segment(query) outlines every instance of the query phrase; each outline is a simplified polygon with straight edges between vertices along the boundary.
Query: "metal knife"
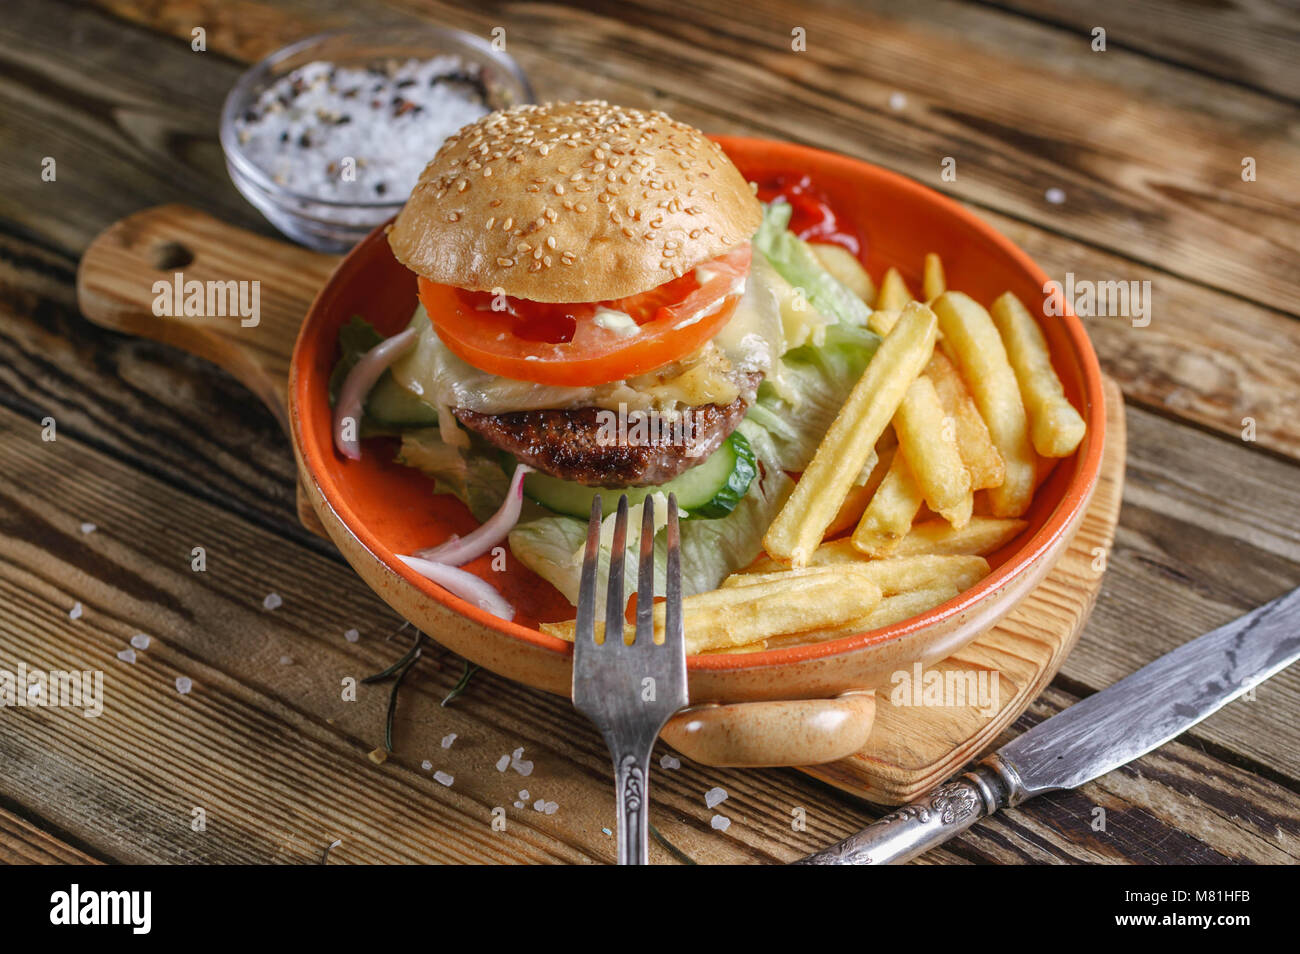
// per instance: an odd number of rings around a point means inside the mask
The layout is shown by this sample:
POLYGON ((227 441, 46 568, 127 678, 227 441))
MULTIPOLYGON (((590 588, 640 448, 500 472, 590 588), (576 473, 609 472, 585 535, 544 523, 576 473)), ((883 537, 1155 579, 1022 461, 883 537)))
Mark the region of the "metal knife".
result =
POLYGON ((1104 690, 1090 696, 1032 728, 967 771, 847 839, 796 864, 885 864, 905 862, 961 833, 982 818, 1046 792, 1071 789, 1099 777, 1168 742, 1247 690, 1300 659, 1300 588, 1180 647, 1104 690))

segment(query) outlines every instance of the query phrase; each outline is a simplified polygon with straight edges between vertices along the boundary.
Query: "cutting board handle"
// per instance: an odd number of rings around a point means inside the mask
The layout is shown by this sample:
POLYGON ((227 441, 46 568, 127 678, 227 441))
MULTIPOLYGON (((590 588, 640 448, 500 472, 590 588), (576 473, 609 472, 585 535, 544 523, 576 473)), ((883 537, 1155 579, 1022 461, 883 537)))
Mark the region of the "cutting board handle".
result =
POLYGON ((301 320, 339 260, 232 226, 182 204, 152 207, 116 222, 93 240, 78 266, 77 290, 82 312, 94 323, 116 331, 164 342, 222 366, 259 397, 288 431, 286 396, 289 365, 301 320))

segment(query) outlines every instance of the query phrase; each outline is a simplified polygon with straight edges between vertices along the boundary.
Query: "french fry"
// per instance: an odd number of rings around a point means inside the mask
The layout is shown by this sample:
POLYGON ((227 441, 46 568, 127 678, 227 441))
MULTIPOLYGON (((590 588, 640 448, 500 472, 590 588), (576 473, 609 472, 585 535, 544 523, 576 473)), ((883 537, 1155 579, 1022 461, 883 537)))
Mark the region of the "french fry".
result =
POLYGON ((910 385, 930 359, 936 336, 936 318, 929 308, 919 303, 908 303, 894 329, 886 336, 827 432, 809 464, 764 537, 764 549, 774 557, 801 566, 819 544, 910 385))
POLYGON ((746 654, 764 651, 768 646, 768 640, 764 640, 736 647, 728 647, 712 650, 705 650, 700 654, 705 655, 729 655, 746 654))
MULTIPOLYGON (((1025 520, 976 516, 963 528, 958 531, 945 520, 937 519, 915 523, 908 534, 898 541, 889 558, 924 555, 989 555, 1007 544, 1028 526, 1025 520)), ((824 543, 814 552, 808 563, 809 568, 835 563, 857 562, 869 559, 846 538, 824 543)), ((784 565, 764 555, 741 571, 746 574, 764 573, 785 569, 784 565)))
POLYGON ((1039 325, 1018 298, 1007 291, 992 304, 991 317, 1001 337, 1016 377, 1029 423, 1029 433, 1035 450, 1043 456, 1057 459, 1074 453, 1086 431, 1085 421, 1065 397, 1063 386, 1052 366, 1045 338, 1039 325))
POLYGON ((835 278, 851 290, 869 306, 873 304, 876 294, 874 284, 869 274, 856 256, 840 245, 824 243, 810 243, 810 247, 821 265, 835 278))
POLYGON ((889 556, 909 530, 923 501, 923 495, 904 453, 896 451, 886 474, 867 506, 851 538, 852 545, 862 553, 878 557, 889 556))
POLYGON ((958 451, 971 476, 972 490, 984 489, 1002 484, 1005 478, 1005 467, 1001 456, 993 444, 987 427, 957 370, 943 352, 937 349, 924 373, 931 379, 946 414, 952 418, 958 451))
POLYGON ((901 310, 908 302, 913 301, 914 297, 896 268, 890 267, 886 272, 883 278, 873 307, 878 310, 901 310))
POLYGON ((925 256, 923 275, 923 294, 927 302, 936 298, 947 290, 946 278, 940 256, 934 253, 930 253, 925 256))
POLYGON ((955 432, 955 422, 950 425, 932 381, 923 374, 910 385, 894 417, 894 426, 900 446, 928 506, 958 529, 970 521, 973 504, 971 477, 959 453, 955 432), (951 438, 946 432, 950 426, 954 428, 951 438))
POLYGON ((959 292, 946 292, 935 300, 933 307, 944 336, 945 351, 957 366, 968 386, 995 445, 1003 459, 1006 473, 1003 484, 986 490, 994 516, 1017 517, 1027 510, 1033 494, 1036 465, 1034 451, 1029 441, 1027 419, 1018 384, 1000 336, 987 311, 967 295, 959 292))
POLYGON ((803 644, 828 641, 861 634, 909 619, 942 604, 958 594, 961 590, 953 583, 940 583, 932 586, 886 597, 868 614, 841 626, 778 636, 765 641, 763 648, 774 649, 803 644))
POLYGON ((882 453, 878 446, 876 459, 867 480, 864 484, 851 487, 843 503, 825 532, 825 536, 833 536, 854 526, 860 519, 863 512, 879 486, 888 470, 895 452, 894 448, 887 448, 882 453))
POLYGON ((869 317, 868 322, 868 329, 883 337, 888 334, 896 323, 901 314, 901 309, 875 309, 869 317))
POLYGON ((988 574, 990 564, 980 555, 917 555, 870 560, 859 557, 856 561, 828 563, 796 569, 777 570, 764 573, 734 573, 723 581, 722 588, 731 589, 765 584, 791 578, 810 580, 826 578, 848 566, 859 572, 853 580, 863 579, 875 585, 886 596, 947 583, 955 585, 963 591, 988 574))
MULTIPOLYGON (((806 578, 794 573, 780 573, 780 578, 745 586, 724 588, 690 596, 683 599, 683 617, 687 653, 692 654, 753 644, 774 635, 839 625, 869 613, 883 596, 861 565, 844 564, 837 567, 820 567, 817 574, 806 578)), ((542 624, 541 631, 572 642, 576 629, 576 621, 542 624)), ((662 639, 665 619, 665 603, 658 603, 654 610, 655 639, 662 639)), ((630 637, 636 628, 628 623, 624 638, 630 637)), ((597 636, 603 636, 603 622, 596 622, 597 636)))

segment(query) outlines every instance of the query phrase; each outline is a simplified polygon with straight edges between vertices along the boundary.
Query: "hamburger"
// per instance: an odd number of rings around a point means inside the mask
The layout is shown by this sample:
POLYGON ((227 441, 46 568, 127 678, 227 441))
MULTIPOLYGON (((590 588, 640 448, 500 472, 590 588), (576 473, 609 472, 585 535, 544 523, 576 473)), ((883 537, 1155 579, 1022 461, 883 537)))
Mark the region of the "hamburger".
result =
POLYGON ((359 438, 381 434, 401 439, 397 460, 434 478, 436 492, 456 495, 484 525, 466 537, 416 552, 423 572, 476 593, 482 581, 447 573, 507 538, 514 557, 576 602, 585 526, 595 496, 610 488, 626 495, 634 508, 648 496, 674 494, 686 519, 681 529, 683 582, 687 593, 715 588, 724 576, 759 556, 763 534, 793 486, 788 474, 804 467, 880 340, 867 327, 871 282, 858 258, 857 240, 798 169, 758 185, 748 182, 720 147, 697 130, 659 112, 579 102, 523 106, 487 115, 449 138, 426 168, 386 236, 394 257, 416 276, 418 303, 407 329, 385 339, 360 315, 340 330, 340 359, 331 382, 336 444, 343 457, 360 457, 359 438))
POLYGON ((719 147, 696 130, 661 113, 592 102, 524 106, 492 114, 451 136, 425 170, 387 236, 395 257, 419 276, 419 295, 440 345, 459 361, 441 361, 432 376, 433 401, 489 445, 558 480, 594 487, 656 487, 676 478, 717 452, 745 416, 779 346, 741 305, 751 281, 752 240, 763 215, 753 189, 719 147))

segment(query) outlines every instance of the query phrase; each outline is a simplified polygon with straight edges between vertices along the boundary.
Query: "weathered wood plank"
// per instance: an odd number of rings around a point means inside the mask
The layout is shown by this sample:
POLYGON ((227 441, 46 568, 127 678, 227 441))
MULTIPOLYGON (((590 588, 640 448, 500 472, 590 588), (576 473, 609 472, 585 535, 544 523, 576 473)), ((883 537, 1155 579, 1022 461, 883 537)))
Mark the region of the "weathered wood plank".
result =
POLYGON ((151 203, 186 200, 228 220, 273 233, 230 183, 217 137, 220 102, 242 68, 213 52, 194 52, 185 44, 161 42, 156 34, 117 22, 96 10, 58 0, 48 3, 23 1, 7 4, 0 28, 0 111, 6 118, 0 168, 7 181, 0 217, 55 248, 76 253, 105 225, 151 203), (55 159, 55 181, 44 181, 41 174, 45 157, 55 159))
MULTIPOLYGON (((1293 106, 1119 49, 1095 56, 1083 38, 991 8, 948 2, 927 5, 923 20, 899 2, 874 10, 802 4, 796 18, 781 0, 732 0, 684 5, 668 17, 654 4, 599 2, 579 8, 483 4, 471 10, 431 0, 394 0, 394 5, 442 23, 483 32, 504 24, 511 47, 548 96, 547 79, 579 62, 602 78, 586 87, 603 95, 610 79, 642 89, 633 104, 665 105, 690 122, 692 109, 723 114, 733 126, 832 148, 906 172, 951 194, 1124 255, 1129 259, 1296 314, 1300 288, 1294 250, 1300 243, 1300 222, 1284 171, 1300 161, 1295 131, 1300 114, 1293 106), (1240 180, 1244 156, 1253 156, 1263 171, 1254 183, 1240 180), (957 159, 959 173, 952 183, 939 178, 943 158, 957 159), (792 52, 791 30, 798 25, 808 33, 807 50, 792 52), (1050 187, 1065 189, 1067 204, 1054 206, 1043 198, 1050 187), (902 112, 888 108, 890 94, 902 90, 909 98, 902 112)), ((377 8, 332 0, 320 4, 289 0, 306 24, 367 21, 377 8)), ((175 15, 157 20, 155 5, 134 0, 100 0, 121 15, 175 30, 175 15)), ((209 0, 192 0, 193 23, 218 14, 209 0)))
MULTIPOLYGON (((38 794, 47 816, 80 840, 122 861, 312 861, 334 837, 344 838, 334 860, 582 861, 613 858, 613 842, 599 830, 612 818, 612 794, 601 739, 567 702, 479 673, 470 691, 446 709, 437 704, 461 675, 459 664, 424 662, 404 685, 396 733, 399 754, 378 768, 365 755, 381 743, 387 686, 362 687, 356 703, 341 701, 341 680, 380 670, 406 649, 409 632, 385 641, 399 621, 347 568, 124 466, 67 437, 45 444, 36 423, 0 411, 0 598, 9 609, 0 623, 0 666, 104 671, 105 711, 96 719, 65 709, 14 709, 0 738, 1 792, 19 802, 38 794), (496 759, 522 746, 537 768, 531 776, 496 772, 496 759), (137 631, 153 640, 132 665, 115 657, 137 631), (426 757, 458 779, 450 789, 437 785, 418 766, 426 757), (509 834, 491 830, 491 809, 507 808, 509 834), (198 806, 207 812, 207 832, 190 832, 190 813, 198 806), (547 816, 530 807, 538 797, 559 803, 561 811, 547 816), (193 546, 206 549, 206 571, 191 571, 193 546), (173 685, 179 675, 192 678, 194 690, 181 696, 173 685), (261 605, 272 590, 284 600, 274 612, 261 605), (533 796, 526 810, 512 808, 524 788, 533 796), (445 752, 438 741, 452 731, 459 739, 445 752), (343 637, 350 627, 362 633, 355 645, 343 637), (88 519, 98 527, 87 535, 79 527, 88 519)), ((729 775, 735 828, 727 838, 712 833, 702 795, 721 775, 690 765, 657 780, 655 822, 670 840, 702 861, 770 860, 811 850, 830 833, 844 835, 869 817, 860 809, 812 803, 813 786, 793 773, 729 775), (811 833, 785 833, 787 805, 807 805, 811 833)))
POLYGON ((68 845, 24 819, 0 807, 0 865, 64 864, 95 865, 101 862, 75 847, 68 845))
MULTIPOLYGON (((461 673, 449 658, 439 669, 424 661, 403 690, 396 728, 397 754, 380 767, 365 758, 381 739, 386 687, 362 688, 355 704, 340 700, 340 679, 377 670, 401 654, 407 633, 385 640, 397 621, 345 567, 130 469, 68 438, 42 444, 34 423, 0 411, 0 597, 11 610, 0 623, 0 662, 44 669, 101 669, 107 674, 105 712, 94 720, 65 709, 14 709, 0 747, 7 769, 0 792, 18 801, 39 791, 45 816, 81 841, 122 861, 312 861, 336 837, 344 840, 330 857, 338 861, 608 861, 611 798, 602 741, 566 702, 481 673, 452 707, 437 705, 461 673), (528 778, 493 768, 497 758, 521 746, 537 768, 528 778), (555 816, 512 808, 520 789, 561 805, 555 816), (153 639, 132 665, 115 658, 136 631, 153 639), (418 767, 424 758, 457 780, 445 789, 418 767), (207 571, 190 570, 190 547, 207 547, 207 571), (490 831, 491 809, 506 808, 508 832, 490 831), (206 809, 207 832, 189 830, 195 807, 206 809), (194 679, 194 690, 182 697, 173 684, 181 674, 194 679), (284 599, 274 612, 260 606, 270 590, 284 599), (352 626, 363 634, 355 645, 341 637, 352 626), (448 751, 438 741, 452 731, 459 736, 448 751), (87 518, 99 526, 87 535, 78 526, 87 518)), ((697 861, 785 861, 844 836, 871 818, 871 813, 792 772, 724 771, 686 764, 678 771, 656 772, 654 824, 697 861), (725 835, 713 831, 702 793, 719 784, 731 795, 718 811, 734 822, 725 835), (806 810, 807 831, 791 830, 795 808, 806 810)), ((1077 800, 998 822, 996 840, 964 842, 930 860, 1078 857, 1077 800)), ((1121 791, 1154 835, 1143 858, 1173 860, 1188 847, 1185 812, 1221 814, 1229 808, 1176 804, 1167 791, 1121 791)), ((1226 829, 1217 841, 1213 819, 1198 813, 1196 823, 1217 857, 1274 857, 1280 843, 1226 829)), ((1287 741, 1276 723, 1295 702, 1261 708, 1252 728, 1266 746, 1287 741)), ((1261 819, 1292 810, 1268 783, 1268 802, 1231 809, 1261 819)), ((1207 722, 1206 739, 1222 735, 1207 722)))
POLYGON ((214 365, 152 341, 110 333, 87 322, 78 311, 74 287, 75 265, 62 254, 0 234, 0 402, 37 419, 52 417, 58 430, 106 448, 145 471, 194 489, 233 510, 297 533, 294 496, 296 472, 283 430, 273 416, 237 381, 214 365))
MULTIPOLYGON (((404 649, 406 634, 383 640, 396 626, 392 615, 343 567, 127 468, 69 439, 40 443, 34 423, 0 411, 0 495, 4 534, 0 549, 0 595, 11 610, 0 623, 0 659, 34 668, 87 668, 105 671, 105 714, 91 720, 69 710, 13 710, 0 746, 7 769, 0 788, 9 799, 42 792, 44 814, 79 839, 121 860, 313 860, 333 838, 344 838, 332 860, 608 860, 613 846, 603 833, 612 809, 602 742, 567 702, 481 674, 451 707, 437 705, 459 675, 459 665, 423 663, 404 689, 396 726, 397 753, 379 768, 364 757, 380 741, 385 688, 361 689, 357 703, 341 702, 338 680, 380 669, 404 649), (494 761, 521 745, 537 767, 529 777, 497 772, 494 761), (520 789, 561 806, 554 816, 511 807, 520 789), (153 638, 131 665, 115 658, 135 631, 153 638), (450 789, 436 784, 418 766, 423 758, 456 778, 450 789), (208 571, 190 572, 190 545, 208 546, 208 571), (508 832, 490 832, 491 807, 507 808, 508 832), (190 831, 193 808, 204 807, 208 831, 190 831), (182 674, 195 680, 191 694, 178 695, 173 680, 182 674), (270 589, 284 599, 274 612, 259 605, 270 589), (99 529, 83 535, 77 523, 94 516, 99 529), (361 629, 361 642, 344 642, 342 631, 361 629), (437 741, 452 731, 459 736, 447 751, 437 741), (76 600, 83 604, 79 620, 68 617, 76 600)), ((722 771, 689 765, 655 774, 655 823, 672 842, 701 862, 784 861, 844 836, 872 815, 792 772, 722 771), (719 784, 730 793, 719 812, 734 821, 727 834, 712 832, 702 794, 719 784), (792 831, 793 808, 807 811, 807 832, 792 831)), ((930 860, 1074 857, 1076 801, 1047 810, 1059 838, 1012 817, 997 824, 1006 844, 970 842, 930 860)), ((1175 848, 1187 806, 1155 805, 1141 789, 1123 794, 1175 848)), ((1209 842, 1221 857, 1275 857, 1275 842, 1215 841, 1213 821, 1200 820, 1209 842)), ((1250 805, 1234 809, 1260 818, 1288 807, 1250 805)), ((1152 848, 1148 858, 1179 858, 1152 848)))
MULTIPOLYGON (((962 844, 992 863, 1044 862, 1160 864, 1172 856, 1181 864, 1224 864, 1246 862, 1294 865, 1300 856, 1300 797, 1296 791, 1224 763, 1203 750, 1193 732, 1077 790, 1048 794, 986 821, 967 832, 962 844)), ((1057 713, 1077 699, 1059 689, 1049 689, 1030 709, 1017 731, 1057 713)))
MULTIPOLYGON (((1129 409, 1129 454, 1124 509, 1102 590, 1090 624, 1060 672, 1067 680, 1090 689, 1102 688, 1174 648, 1300 585, 1300 485, 1294 465, 1246 450, 1243 443, 1182 428, 1171 433, 1167 421, 1143 411, 1129 409)), ((1196 734, 1293 780, 1300 780, 1300 728, 1293 715, 1300 710, 1300 667, 1291 667, 1259 687, 1255 701, 1238 700, 1212 717, 1196 734)))
MULTIPOLYGON (((1124 318, 1097 318, 1089 325, 1106 369, 1121 381, 1130 400, 1167 407, 1179 415, 1228 433, 1240 434, 1245 417, 1254 419, 1260 445, 1300 457, 1300 366, 1286 356, 1300 345, 1300 326, 1282 311, 1257 306, 1235 296, 1211 291, 1198 282, 1143 265, 1001 213, 985 210, 980 213, 1034 256, 1050 274, 1062 280, 1068 271, 1087 281, 1150 281, 1154 316, 1150 326, 1138 328, 1124 318)), ((229 54, 244 56, 262 52, 258 44, 284 41, 306 29, 334 22, 341 13, 329 10, 304 27, 282 12, 257 14, 258 3, 211 10, 200 6, 186 22, 215 23, 210 38, 214 52, 223 41, 229 54), (268 22, 271 35, 242 30, 240 23, 268 22)), ((545 95, 591 95, 595 87, 574 90, 572 73, 559 71, 545 56, 536 55, 533 71, 545 95)), ((710 129, 740 129, 717 105, 703 109, 689 103, 659 102, 710 129)), ((209 112, 213 125, 226 84, 234 77, 205 69, 194 77, 193 89, 206 88, 209 112)), ((170 7, 129 9, 142 18, 164 16, 158 25, 177 30, 185 18, 170 7)), ((67 226, 87 229, 78 239, 84 243, 93 235, 83 208, 63 210, 57 203, 44 212, 76 219, 67 226)), ((607 81, 610 97, 644 101, 646 91, 627 80, 607 81)), ((129 61, 114 64, 113 72, 132 69, 129 61)), ((191 64, 193 54, 184 46, 178 55, 191 64)), ((141 186, 141 202, 146 202, 152 185, 141 186)), ((94 224, 98 228, 109 225, 105 219, 94 224)))
POLYGON ((1300 72, 1295 67, 1297 49, 1300 45, 1300 22, 1293 4, 1271 0, 1227 0, 1215 3, 1188 3, 1177 0, 1146 0, 1139 4, 1117 0, 1095 0, 1085 6, 1062 0, 995 0, 995 6, 1008 7, 1026 15, 1090 37, 1093 27, 1105 28, 1108 46, 1135 50, 1235 84, 1241 84, 1294 100, 1300 98, 1300 72))

